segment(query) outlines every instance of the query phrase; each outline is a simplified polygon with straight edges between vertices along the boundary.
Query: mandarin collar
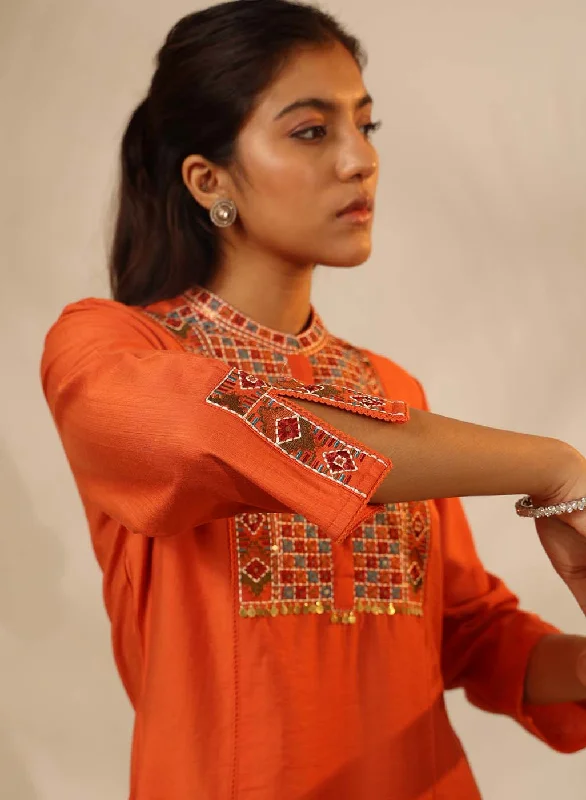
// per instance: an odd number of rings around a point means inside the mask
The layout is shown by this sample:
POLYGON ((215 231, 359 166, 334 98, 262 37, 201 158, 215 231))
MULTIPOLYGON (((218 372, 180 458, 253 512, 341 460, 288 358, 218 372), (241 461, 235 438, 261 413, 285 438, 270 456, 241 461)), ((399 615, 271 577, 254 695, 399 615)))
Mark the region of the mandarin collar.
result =
POLYGON ((320 316, 312 305, 309 326, 298 335, 294 335, 277 331, 269 328, 258 323, 226 302, 220 297, 209 290, 202 287, 195 287, 187 290, 184 295, 189 304, 206 318, 214 321, 230 332, 240 334, 283 353, 297 354, 318 349, 326 340, 328 332, 320 316))

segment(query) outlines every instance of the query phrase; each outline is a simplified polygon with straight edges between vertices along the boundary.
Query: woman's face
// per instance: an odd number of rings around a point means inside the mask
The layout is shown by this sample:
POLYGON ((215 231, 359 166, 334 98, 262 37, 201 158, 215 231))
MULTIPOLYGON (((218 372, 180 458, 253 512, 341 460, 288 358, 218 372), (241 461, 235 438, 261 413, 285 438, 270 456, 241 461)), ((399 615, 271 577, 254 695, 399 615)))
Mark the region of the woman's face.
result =
POLYGON ((370 140, 372 120, 372 103, 366 91, 359 68, 352 57, 341 44, 298 51, 262 96, 239 136, 236 156, 246 178, 234 175, 231 195, 237 206, 241 223, 233 233, 244 236, 250 244, 272 252, 297 265, 321 264, 336 266, 353 266, 364 262, 370 254, 373 204, 378 175, 377 153, 370 140), (342 214, 343 209, 355 202, 363 206, 353 213, 342 214))

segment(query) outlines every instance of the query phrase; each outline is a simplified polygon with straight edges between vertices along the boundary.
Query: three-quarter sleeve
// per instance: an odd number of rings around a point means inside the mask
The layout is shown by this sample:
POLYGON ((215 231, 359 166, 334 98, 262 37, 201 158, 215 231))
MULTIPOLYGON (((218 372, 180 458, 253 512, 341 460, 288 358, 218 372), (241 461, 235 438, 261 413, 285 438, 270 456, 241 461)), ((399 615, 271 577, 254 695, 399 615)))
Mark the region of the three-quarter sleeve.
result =
POLYGON ((303 399, 392 422, 406 422, 408 407, 401 401, 390 401, 329 386, 306 386, 286 376, 267 383, 222 361, 187 352, 168 335, 166 340, 144 313, 111 301, 89 299, 67 307, 47 335, 41 367, 43 389, 82 499, 98 508, 130 530, 148 535, 173 534, 249 510, 294 511, 323 528, 335 540, 341 539, 376 509, 368 502, 392 466, 390 461, 305 411, 295 400, 303 399))

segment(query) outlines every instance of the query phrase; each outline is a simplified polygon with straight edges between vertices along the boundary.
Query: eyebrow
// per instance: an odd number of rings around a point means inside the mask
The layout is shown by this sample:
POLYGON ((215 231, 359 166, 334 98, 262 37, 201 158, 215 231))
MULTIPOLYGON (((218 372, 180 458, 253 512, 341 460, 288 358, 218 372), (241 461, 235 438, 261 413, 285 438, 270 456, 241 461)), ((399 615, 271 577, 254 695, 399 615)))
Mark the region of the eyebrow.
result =
MULTIPOLYGON (((326 112, 334 112, 340 109, 340 105, 332 101, 314 97, 310 97, 295 101, 281 110, 275 117, 275 121, 292 112, 301 108, 310 108, 326 112)), ((355 103, 355 110, 358 110, 374 102, 370 94, 366 94, 355 103)))

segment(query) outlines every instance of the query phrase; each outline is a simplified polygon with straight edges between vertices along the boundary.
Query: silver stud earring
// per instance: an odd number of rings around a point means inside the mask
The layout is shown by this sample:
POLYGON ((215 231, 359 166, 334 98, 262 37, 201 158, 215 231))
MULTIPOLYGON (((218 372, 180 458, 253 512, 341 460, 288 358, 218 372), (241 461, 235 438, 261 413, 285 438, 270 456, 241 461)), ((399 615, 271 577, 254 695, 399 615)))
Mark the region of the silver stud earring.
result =
POLYGON ((210 217, 214 225, 218 227, 227 227, 233 224, 237 216, 237 209, 235 203, 229 199, 219 199, 215 201, 210 210, 210 217))

